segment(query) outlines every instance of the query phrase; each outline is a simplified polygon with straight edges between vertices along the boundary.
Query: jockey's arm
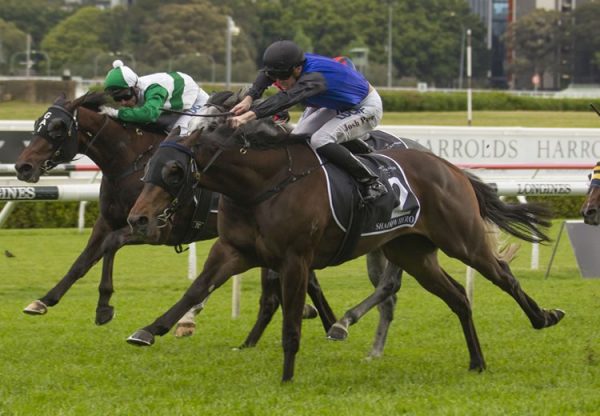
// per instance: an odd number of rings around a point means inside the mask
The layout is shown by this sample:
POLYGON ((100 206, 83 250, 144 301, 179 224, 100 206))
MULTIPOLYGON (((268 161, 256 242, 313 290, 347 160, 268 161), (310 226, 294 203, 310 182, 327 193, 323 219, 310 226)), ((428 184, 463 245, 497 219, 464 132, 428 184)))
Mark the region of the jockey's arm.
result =
POLYGON ((168 99, 168 93, 166 89, 158 84, 153 84, 144 93, 144 101, 143 105, 135 107, 121 107, 118 112, 118 118, 124 121, 144 124, 156 122, 161 113, 161 109, 168 99))
POLYGON ((251 108, 251 111, 255 113, 258 119, 270 116, 289 108, 308 98, 319 94, 323 92, 327 89, 326 81, 322 74, 317 72, 313 72, 301 75, 293 86, 288 90, 280 92, 268 98, 251 108))
POLYGON ((255 100, 259 99, 263 94, 266 89, 274 83, 274 81, 265 75, 264 71, 260 71, 257 77, 252 85, 248 91, 247 95, 251 97, 254 101, 255 100))

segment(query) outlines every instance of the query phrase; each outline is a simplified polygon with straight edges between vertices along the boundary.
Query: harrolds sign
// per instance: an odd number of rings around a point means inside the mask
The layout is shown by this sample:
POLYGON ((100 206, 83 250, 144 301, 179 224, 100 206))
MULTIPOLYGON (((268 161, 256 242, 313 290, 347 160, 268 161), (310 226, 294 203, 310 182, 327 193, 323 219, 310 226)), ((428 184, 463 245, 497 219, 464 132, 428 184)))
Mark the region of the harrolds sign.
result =
POLYGON ((579 163, 592 165, 600 159, 600 129, 568 128, 529 128, 507 127, 451 127, 441 126, 437 127, 413 126, 381 126, 381 129, 397 136, 416 140, 436 154, 454 163, 461 164, 477 163, 504 164, 544 164, 579 163))
MULTIPOLYGON (((415 126, 381 125, 379 129, 401 137, 416 140, 439 156, 458 164, 478 163, 515 164, 521 163, 546 164, 577 163, 593 165, 600 159, 600 129, 582 128, 532 128, 510 127, 466 127, 438 126, 415 126)), ((0 121, 0 163, 14 163, 17 157, 30 140, 34 121, 6 121, 0 121)))

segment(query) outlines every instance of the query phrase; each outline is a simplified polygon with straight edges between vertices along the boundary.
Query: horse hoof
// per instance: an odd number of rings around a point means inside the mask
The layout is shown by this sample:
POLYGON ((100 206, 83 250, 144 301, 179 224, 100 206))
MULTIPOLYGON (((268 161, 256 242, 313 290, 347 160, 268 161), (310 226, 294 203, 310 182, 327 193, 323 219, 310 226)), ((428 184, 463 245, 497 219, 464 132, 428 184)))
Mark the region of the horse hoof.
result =
POLYGON ((179 338, 192 336, 194 334, 196 325, 194 322, 181 322, 176 325, 176 328, 174 333, 175 337, 179 338))
POLYGON ((154 335, 144 329, 140 329, 130 336, 125 340, 130 344, 138 346, 150 346, 154 344, 154 335))
POLYGON ((564 310, 558 309, 553 309, 548 311, 551 317, 548 321, 549 321, 547 325, 548 326, 552 326, 557 324, 563 319, 566 314, 564 310))
POLYGON ((36 300, 28 305, 23 311, 25 313, 31 315, 43 315, 47 313, 48 309, 46 305, 41 301, 40 300, 36 300))
POLYGON ((241 351, 245 350, 249 348, 253 348, 254 346, 255 345, 243 344, 238 347, 232 347, 232 351, 241 351))
POLYGON ((469 367, 469 371, 476 372, 480 373, 484 371, 486 368, 485 362, 481 361, 474 361, 470 363, 469 367))
POLYGON ((303 314, 303 319, 313 319, 317 317, 318 317, 318 311, 313 305, 307 304, 304 305, 303 314))
POLYGON ((372 350, 368 355, 366 358, 367 361, 370 361, 381 358, 383 356, 383 352, 381 351, 376 350, 372 350))
POLYGON ((114 318, 115 314, 114 309, 111 305, 107 307, 103 307, 97 308, 95 321, 96 325, 103 325, 109 322, 114 318))
POLYGON ((331 340, 340 341, 345 340, 348 336, 348 330, 342 325, 338 323, 334 323, 327 333, 327 338, 331 340))

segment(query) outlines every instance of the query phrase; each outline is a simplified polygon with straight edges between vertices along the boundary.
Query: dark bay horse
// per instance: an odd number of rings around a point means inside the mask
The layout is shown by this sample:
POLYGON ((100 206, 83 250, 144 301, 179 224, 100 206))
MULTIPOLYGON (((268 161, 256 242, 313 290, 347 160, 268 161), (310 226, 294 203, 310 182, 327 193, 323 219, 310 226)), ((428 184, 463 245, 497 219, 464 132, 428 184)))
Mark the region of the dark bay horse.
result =
POLYGON ((597 163, 590 177, 590 184, 586 198, 581 208, 581 214, 586 224, 593 225, 600 225, 600 162, 597 163))
MULTIPOLYGON (((221 193, 218 222, 219 237, 212 247, 201 273, 177 303, 151 324, 137 331, 127 341, 137 345, 153 345, 156 335, 164 335, 191 306, 200 302, 232 276, 254 267, 268 267, 279 272, 282 294, 283 323, 282 342, 284 354, 282 380, 291 380, 294 374, 294 364, 300 341, 302 310, 306 294, 309 270, 328 267, 345 236, 333 219, 329 204, 326 178, 317 155, 303 140, 294 141, 287 134, 270 129, 258 120, 234 131, 225 124, 211 133, 195 132, 183 138, 172 135, 166 139, 150 161, 143 191, 132 209, 128 220, 135 232, 151 238, 160 231, 158 217, 172 201, 172 195, 191 171, 201 186, 221 193), (162 181, 169 191, 155 184, 155 180, 162 181)), ((421 213, 413 227, 394 228, 391 232, 361 236, 347 260, 380 248, 390 263, 408 272, 426 289, 441 298, 459 318, 470 355, 469 369, 484 370, 485 363, 472 318, 472 313, 464 288, 442 269, 436 257, 439 249, 479 271, 485 277, 513 297, 536 330, 554 325, 565 315, 560 309, 543 309, 523 291, 507 264, 496 256, 486 234, 485 222, 491 222, 511 234, 527 241, 547 241, 547 237, 539 227, 549 225, 549 213, 544 207, 533 204, 510 205, 502 202, 492 189, 478 179, 430 153, 413 150, 388 149, 376 154, 374 158, 392 161, 403 167, 408 183, 420 203, 421 213)), ((398 289, 394 279, 384 276, 374 293, 358 309, 345 314, 356 319, 370 307, 398 289)), ((400 200, 403 193, 392 187, 388 189, 400 200)), ((346 327, 348 322, 340 322, 340 327, 346 327)))
MULTIPOLYGON (((30 182, 37 182, 40 176, 58 164, 71 161, 77 153, 86 154, 99 166, 104 175, 100 195, 100 212, 87 245, 64 277, 46 295, 27 306, 24 311, 29 314, 40 315, 47 313, 48 307, 56 305, 74 283, 85 275, 96 262, 103 258, 99 298, 96 314, 96 323, 100 325, 110 322, 115 311, 109 303, 113 290, 113 266, 115 253, 125 244, 164 244, 173 246, 194 240, 210 239, 217 236, 216 212, 209 212, 201 235, 189 235, 190 222, 195 206, 190 195, 180 199, 177 209, 154 239, 130 234, 126 221, 127 215, 143 185, 140 180, 144 166, 165 136, 162 132, 150 131, 134 125, 124 125, 97 113, 98 107, 106 102, 103 94, 87 94, 71 102, 59 98, 36 123, 36 130, 43 126, 20 156, 16 164, 19 179, 30 182)), ((277 274, 264 268, 261 272, 262 289, 257 320, 241 347, 255 346, 280 304, 280 288, 277 274)), ((389 326, 392 320, 396 296, 392 295, 379 304, 380 319, 370 356, 378 356, 382 354, 389 326)), ((335 322, 335 316, 331 310, 313 273, 311 271, 308 290, 326 330, 335 322)), ((367 267, 370 280, 376 285, 385 271, 400 280, 401 271, 388 263, 380 250, 367 254, 367 267)), ((194 317, 204 306, 200 304, 191 308, 178 323, 175 332, 177 336, 191 335, 195 327, 194 317)), ((230 92, 216 93, 211 98, 211 106, 232 106, 238 98, 230 92)), ((214 119, 207 119, 205 129, 215 128, 214 119)), ((407 146, 424 149, 414 141, 406 140, 407 146)), ((311 311, 307 306, 304 317, 310 317, 311 311)))
MULTIPOLYGON (((138 126, 127 126, 98 113, 98 107, 106 102, 103 94, 87 94, 71 102, 60 97, 36 123, 33 140, 19 157, 15 165, 19 179, 29 182, 38 182, 39 176, 58 164, 71 161, 77 153, 89 156, 99 167, 103 174, 100 195, 100 214, 96 221, 86 247, 66 274, 48 293, 25 308, 24 312, 34 315, 46 314, 48 307, 56 305, 74 283, 86 274, 91 267, 101 259, 103 263, 95 321, 99 325, 108 323, 114 317, 114 308, 109 304, 113 289, 113 267, 115 254, 125 244, 161 244, 175 246, 193 241, 212 239, 217 236, 217 213, 209 212, 199 233, 190 233, 190 224, 195 208, 191 191, 186 195, 181 195, 177 209, 173 209, 169 221, 165 220, 162 229, 151 238, 132 235, 126 220, 130 209, 141 191, 143 184, 141 180, 146 163, 165 137, 164 133, 142 129, 138 126)), ((279 292, 275 290, 278 277, 264 269, 261 274, 264 289, 257 321, 243 345, 248 346, 255 345, 279 305, 279 292)), ((336 319, 316 280, 312 278, 309 290, 326 331, 336 319)), ((195 324, 192 318, 203 308, 200 304, 194 306, 178 325, 177 335, 191 335, 195 324)))

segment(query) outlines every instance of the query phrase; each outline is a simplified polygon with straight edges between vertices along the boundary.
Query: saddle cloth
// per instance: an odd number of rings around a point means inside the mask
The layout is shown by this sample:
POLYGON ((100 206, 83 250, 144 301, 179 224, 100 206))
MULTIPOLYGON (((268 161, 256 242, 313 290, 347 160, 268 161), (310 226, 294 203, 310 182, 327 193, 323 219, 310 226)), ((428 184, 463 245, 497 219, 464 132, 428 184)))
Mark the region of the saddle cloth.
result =
MULTIPOLYGON (((400 165, 387 156, 379 154, 369 154, 357 156, 378 175, 388 190, 387 194, 375 200, 368 202, 362 209, 362 223, 360 227, 360 235, 365 236, 385 233, 401 227, 411 227, 417 222, 420 211, 420 204, 413 192, 400 165)), ((350 175, 331 163, 325 163, 323 167, 327 180, 328 193, 330 208, 337 225, 344 233, 350 228, 355 201, 354 196, 356 194, 358 185, 350 175)))

